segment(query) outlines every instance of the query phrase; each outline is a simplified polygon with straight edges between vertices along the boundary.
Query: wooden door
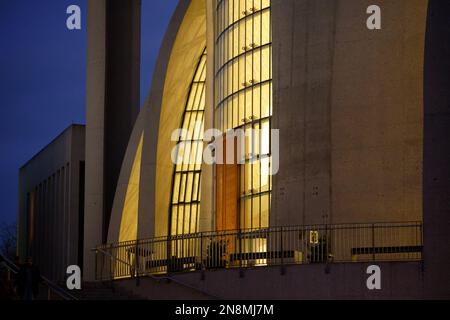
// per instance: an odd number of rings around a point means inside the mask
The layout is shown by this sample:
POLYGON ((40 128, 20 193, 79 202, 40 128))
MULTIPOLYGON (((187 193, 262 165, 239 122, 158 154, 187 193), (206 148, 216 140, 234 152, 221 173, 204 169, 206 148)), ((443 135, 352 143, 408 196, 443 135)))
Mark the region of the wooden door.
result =
MULTIPOLYGON (((235 138, 234 145, 234 159, 233 164, 216 164, 216 231, 235 230, 239 229, 239 165, 237 162, 236 149, 237 141, 235 138)), ((226 159, 226 139, 224 138, 222 143, 224 159, 226 159)))

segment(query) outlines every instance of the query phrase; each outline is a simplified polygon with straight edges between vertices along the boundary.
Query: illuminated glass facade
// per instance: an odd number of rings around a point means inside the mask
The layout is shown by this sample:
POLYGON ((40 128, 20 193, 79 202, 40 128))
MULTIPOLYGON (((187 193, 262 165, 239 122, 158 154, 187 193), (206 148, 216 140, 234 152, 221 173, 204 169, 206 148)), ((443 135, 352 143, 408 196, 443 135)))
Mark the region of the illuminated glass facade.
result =
POLYGON ((201 186, 201 167, 203 151, 203 139, 204 123, 206 68, 206 48, 199 60, 199 62, 190 89, 183 117, 181 129, 178 139, 176 151, 177 161, 173 178, 171 210, 171 217, 169 223, 169 227, 171 235, 180 235, 198 232, 199 224, 201 186))
POLYGON ((224 132, 233 129, 242 129, 246 132, 245 147, 245 164, 240 165, 239 172, 240 176, 239 199, 239 229, 255 229, 268 227, 271 199, 272 179, 270 175, 271 149, 270 133, 272 110, 272 72, 271 19, 271 0, 216 0, 216 16, 215 87, 215 98, 216 102, 215 117, 216 127, 224 132))

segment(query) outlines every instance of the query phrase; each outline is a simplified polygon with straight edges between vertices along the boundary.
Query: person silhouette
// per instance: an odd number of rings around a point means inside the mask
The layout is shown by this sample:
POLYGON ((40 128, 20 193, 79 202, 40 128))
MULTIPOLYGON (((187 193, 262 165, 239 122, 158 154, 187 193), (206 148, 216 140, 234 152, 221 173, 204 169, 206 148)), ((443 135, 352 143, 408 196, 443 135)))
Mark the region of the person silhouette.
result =
POLYGON ((31 301, 37 298, 39 293, 39 285, 41 281, 41 277, 39 269, 34 265, 31 257, 28 257, 27 262, 20 267, 18 275, 18 292, 22 300, 31 301))

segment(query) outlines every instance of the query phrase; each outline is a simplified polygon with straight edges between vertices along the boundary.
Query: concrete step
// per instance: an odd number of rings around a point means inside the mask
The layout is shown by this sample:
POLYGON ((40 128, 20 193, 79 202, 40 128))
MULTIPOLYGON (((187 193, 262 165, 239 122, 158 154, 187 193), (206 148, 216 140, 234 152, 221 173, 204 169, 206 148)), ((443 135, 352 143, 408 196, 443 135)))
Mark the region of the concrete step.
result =
POLYGON ((130 291, 114 285, 101 283, 102 282, 87 282, 82 284, 82 290, 77 291, 77 290, 70 292, 80 300, 142 300, 142 298, 134 294, 130 291))

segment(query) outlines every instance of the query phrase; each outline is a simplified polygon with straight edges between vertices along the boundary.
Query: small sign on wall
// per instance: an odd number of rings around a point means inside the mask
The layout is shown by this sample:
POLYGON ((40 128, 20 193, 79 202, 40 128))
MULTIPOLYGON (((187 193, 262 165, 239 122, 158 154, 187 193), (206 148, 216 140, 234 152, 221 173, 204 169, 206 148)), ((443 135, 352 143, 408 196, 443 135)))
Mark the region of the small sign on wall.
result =
POLYGON ((317 231, 310 231, 309 236, 310 240, 310 244, 318 244, 319 242, 319 232, 317 231))

